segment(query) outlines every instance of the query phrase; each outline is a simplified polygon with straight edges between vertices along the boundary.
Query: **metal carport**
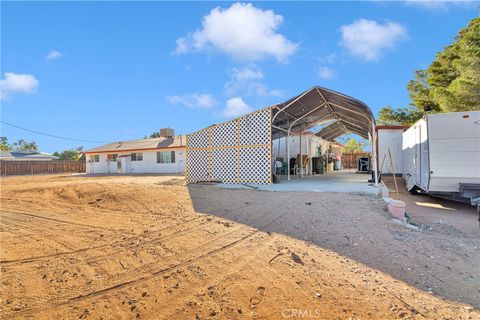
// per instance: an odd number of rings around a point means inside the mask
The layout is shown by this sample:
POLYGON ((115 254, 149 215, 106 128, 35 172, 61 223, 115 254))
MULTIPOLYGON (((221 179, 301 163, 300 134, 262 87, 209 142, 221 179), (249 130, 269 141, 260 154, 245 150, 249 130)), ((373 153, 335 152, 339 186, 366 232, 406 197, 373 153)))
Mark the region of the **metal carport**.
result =
MULTIPOLYGON (((316 86, 287 101, 220 124, 213 125, 193 133, 187 136, 187 178, 189 182, 208 181, 220 181, 232 183, 271 183, 272 163, 272 140, 286 134, 287 140, 287 149, 289 149, 288 142, 291 133, 300 134, 306 130, 322 125, 325 126, 315 134, 323 139, 330 141, 346 133, 351 132, 370 140, 374 159, 372 162, 375 175, 375 186, 377 182, 375 136, 375 121, 371 110, 362 102, 356 99, 332 90, 316 86)), ((290 167, 288 162, 288 178, 290 181, 290 167)))
MULTIPOLYGON (((287 150, 289 159, 289 145, 288 140, 291 133, 300 133, 323 124, 328 124, 315 134, 323 139, 332 141, 336 138, 346 133, 351 132, 356 134, 370 141, 372 148, 373 160, 372 162, 376 186, 378 182, 376 163, 375 128, 375 120, 373 114, 367 105, 356 99, 338 92, 325 88, 316 86, 285 102, 271 107, 272 109, 272 137, 276 138, 286 133, 287 138, 287 150)), ((290 180, 290 164, 288 160, 288 178, 290 180)))

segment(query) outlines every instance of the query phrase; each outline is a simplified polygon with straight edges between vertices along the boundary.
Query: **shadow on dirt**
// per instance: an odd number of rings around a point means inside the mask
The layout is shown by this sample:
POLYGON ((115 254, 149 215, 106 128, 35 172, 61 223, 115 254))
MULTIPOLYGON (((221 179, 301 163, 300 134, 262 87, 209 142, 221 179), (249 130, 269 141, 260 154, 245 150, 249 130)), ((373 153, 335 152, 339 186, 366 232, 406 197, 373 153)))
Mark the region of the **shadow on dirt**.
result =
POLYGON ((364 264, 374 269, 379 270, 420 289, 450 300, 459 301, 480 308, 480 291, 477 284, 480 279, 480 238, 476 237, 444 234, 441 230, 437 232, 420 232, 407 229, 393 223, 385 211, 383 202, 378 196, 346 193, 298 192, 273 192, 244 189, 225 189, 210 185, 189 184, 188 188, 195 211, 212 215, 250 226, 265 232, 283 234, 334 251, 364 264))

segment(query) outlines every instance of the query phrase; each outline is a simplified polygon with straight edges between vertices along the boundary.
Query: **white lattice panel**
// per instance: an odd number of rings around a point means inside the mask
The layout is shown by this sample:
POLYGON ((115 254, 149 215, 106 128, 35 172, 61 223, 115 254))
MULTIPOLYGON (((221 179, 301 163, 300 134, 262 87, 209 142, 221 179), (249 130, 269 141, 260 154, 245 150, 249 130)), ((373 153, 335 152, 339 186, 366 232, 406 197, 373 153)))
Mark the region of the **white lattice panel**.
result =
POLYGON ((211 180, 218 180, 226 182, 234 182, 237 177, 237 149, 221 149, 217 150, 212 150, 211 157, 211 180))
POLYGON ((188 147, 191 148, 206 148, 209 146, 208 143, 208 128, 188 135, 188 147))
POLYGON ((211 133, 211 141, 212 147, 233 146, 238 145, 238 128, 237 121, 231 121, 216 126, 212 128, 211 133))
POLYGON ((270 143, 270 127, 271 129, 270 120, 270 109, 266 109, 240 118, 240 144, 243 145, 266 144, 270 143))
POLYGON ((208 150, 187 150, 187 170, 188 178, 189 182, 207 181, 209 180, 208 167, 208 150))
POLYGON ((271 183, 271 109, 264 109, 225 123, 206 128, 187 136, 187 177, 189 182, 208 181, 222 181, 226 183, 271 183))
POLYGON ((240 149, 240 173, 239 180, 244 182, 261 183, 268 183, 270 180, 270 147, 256 147, 254 148, 244 148, 240 149))

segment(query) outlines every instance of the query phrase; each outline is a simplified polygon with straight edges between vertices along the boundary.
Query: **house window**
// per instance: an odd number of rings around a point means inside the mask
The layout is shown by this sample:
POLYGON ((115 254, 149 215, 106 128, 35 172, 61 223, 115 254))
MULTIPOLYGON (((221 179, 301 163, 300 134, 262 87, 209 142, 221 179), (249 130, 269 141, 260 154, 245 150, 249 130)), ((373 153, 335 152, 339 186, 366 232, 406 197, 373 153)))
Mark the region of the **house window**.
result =
POLYGON ((166 151, 164 152, 157 152, 157 163, 175 163, 175 151, 166 151))
POLYGON ((107 154, 107 160, 111 162, 113 162, 117 161, 117 158, 118 154, 107 154))
POLYGON ((131 161, 142 161, 143 159, 143 153, 131 153, 131 161))
POLYGON ((100 160, 99 155, 91 155, 90 157, 90 161, 93 162, 99 162, 100 160))

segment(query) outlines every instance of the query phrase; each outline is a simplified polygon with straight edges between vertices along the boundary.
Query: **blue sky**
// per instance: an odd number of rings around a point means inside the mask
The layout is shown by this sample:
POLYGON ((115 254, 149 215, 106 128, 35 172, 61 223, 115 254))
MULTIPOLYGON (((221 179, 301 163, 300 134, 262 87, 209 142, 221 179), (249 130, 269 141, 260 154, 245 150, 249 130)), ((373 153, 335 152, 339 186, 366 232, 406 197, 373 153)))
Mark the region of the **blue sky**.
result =
MULTIPOLYGON (((478 3, 344 2, 256 2, 250 3, 212 2, 1 2, 1 120, 23 127, 56 135, 105 142, 141 138, 162 127, 174 128, 177 134, 185 134, 249 111, 284 101, 315 85, 327 87, 350 95, 368 104, 375 114, 384 106, 405 107, 409 103, 406 87, 416 68, 427 68, 437 52, 452 42, 457 32, 478 14, 478 3)), ((89 149, 99 143, 69 141, 39 135, 2 125, 1 134, 11 141, 21 139, 37 141, 43 151, 49 152, 82 146, 89 149)))

